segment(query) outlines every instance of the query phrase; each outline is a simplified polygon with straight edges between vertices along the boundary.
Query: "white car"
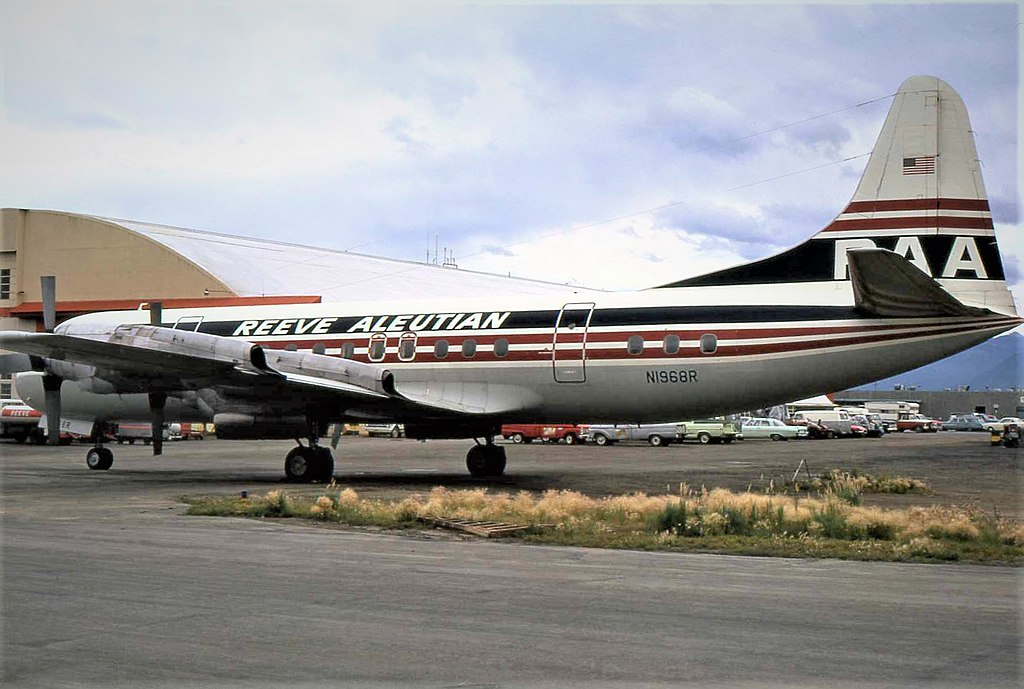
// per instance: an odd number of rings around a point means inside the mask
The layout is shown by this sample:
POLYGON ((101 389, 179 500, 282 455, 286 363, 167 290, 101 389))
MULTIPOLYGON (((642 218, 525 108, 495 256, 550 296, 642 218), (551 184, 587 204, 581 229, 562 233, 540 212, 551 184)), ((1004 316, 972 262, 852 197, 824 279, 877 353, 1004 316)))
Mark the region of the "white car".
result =
POLYGON ((985 422, 982 427, 989 432, 997 432, 1001 433, 1007 425, 1015 424, 1019 426, 1024 426, 1024 421, 1018 417, 1003 417, 997 421, 985 422))
POLYGON ((774 441, 787 440, 793 438, 805 438, 809 435, 806 426, 790 426, 777 419, 771 418, 750 418, 744 420, 742 426, 742 434, 745 439, 756 438, 765 438, 774 441))

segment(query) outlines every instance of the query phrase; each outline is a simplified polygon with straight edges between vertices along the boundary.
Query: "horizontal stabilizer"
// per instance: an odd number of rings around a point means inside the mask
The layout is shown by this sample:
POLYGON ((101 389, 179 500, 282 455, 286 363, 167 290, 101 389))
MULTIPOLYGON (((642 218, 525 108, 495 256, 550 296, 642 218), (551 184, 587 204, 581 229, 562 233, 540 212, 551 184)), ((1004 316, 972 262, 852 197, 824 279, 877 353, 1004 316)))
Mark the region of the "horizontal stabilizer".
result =
POLYGON ((881 317, 946 317, 950 316, 971 317, 990 315, 988 310, 967 306, 958 300, 907 259, 892 251, 877 248, 849 249, 848 256, 849 271, 857 309, 865 314, 881 317))

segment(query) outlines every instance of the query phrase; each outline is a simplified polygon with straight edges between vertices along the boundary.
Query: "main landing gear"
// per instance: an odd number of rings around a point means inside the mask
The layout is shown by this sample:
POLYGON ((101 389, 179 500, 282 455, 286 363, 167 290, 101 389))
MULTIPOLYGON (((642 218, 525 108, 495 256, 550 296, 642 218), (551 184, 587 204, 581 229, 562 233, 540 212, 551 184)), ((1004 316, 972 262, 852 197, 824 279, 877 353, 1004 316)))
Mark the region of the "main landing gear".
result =
POLYGON ((493 437, 488 436, 484 444, 477 444, 469 450, 466 460, 467 467, 472 477, 484 478, 502 476, 506 467, 507 460, 505 449, 494 444, 493 437))
POLYGON ((318 428, 316 422, 310 422, 308 438, 308 444, 304 446, 300 440, 296 439, 297 446, 288 452, 285 459, 285 474, 291 480, 299 482, 318 482, 327 483, 332 480, 334 471, 334 459, 330 448, 320 446, 318 428))

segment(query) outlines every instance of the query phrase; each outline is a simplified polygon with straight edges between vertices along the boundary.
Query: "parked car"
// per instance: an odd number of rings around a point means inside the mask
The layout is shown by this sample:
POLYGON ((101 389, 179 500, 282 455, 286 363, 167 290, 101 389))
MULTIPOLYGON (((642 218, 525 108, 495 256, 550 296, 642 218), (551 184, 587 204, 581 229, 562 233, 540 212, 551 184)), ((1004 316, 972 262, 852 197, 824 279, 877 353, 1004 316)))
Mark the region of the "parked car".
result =
POLYGON ((721 419, 712 418, 691 420, 681 422, 682 430, 684 439, 696 439, 700 444, 717 443, 729 443, 737 439, 742 440, 744 436, 738 423, 721 419))
POLYGON ((373 437, 376 436, 384 436, 392 438, 399 438, 404 436, 404 425, 395 423, 383 423, 381 424, 363 424, 362 427, 367 436, 373 437))
POLYGON ((1024 425, 1024 421, 1017 417, 1004 417, 996 421, 990 421, 983 424, 983 429, 992 432, 1002 432, 1007 425, 1016 425, 1019 427, 1024 425))
POLYGON ((902 415, 896 422, 897 431, 930 432, 937 432, 941 429, 943 425, 941 421, 935 420, 918 413, 902 415))
POLYGON ((515 443, 529 443, 536 439, 545 442, 556 442, 563 441, 566 445, 571 445, 583 440, 586 428, 578 425, 542 424, 510 424, 501 426, 501 433, 502 437, 515 443))
POLYGON ((974 414, 952 414, 947 420, 943 422, 943 430, 952 431, 963 431, 961 432, 972 431, 981 432, 985 430, 982 420, 974 414))
POLYGON ((683 438, 683 431, 678 423, 664 423, 662 424, 641 424, 590 425, 587 429, 586 436, 587 440, 597 445, 602 446, 625 441, 644 441, 653 446, 667 446, 673 443, 680 442, 683 438))
POLYGON ((794 438, 805 438, 809 435, 806 426, 793 426, 787 425, 778 419, 770 418, 758 418, 745 418, 742 422, 741 430, 744 439, 766 438, 775 441, 788 440, 794 438))

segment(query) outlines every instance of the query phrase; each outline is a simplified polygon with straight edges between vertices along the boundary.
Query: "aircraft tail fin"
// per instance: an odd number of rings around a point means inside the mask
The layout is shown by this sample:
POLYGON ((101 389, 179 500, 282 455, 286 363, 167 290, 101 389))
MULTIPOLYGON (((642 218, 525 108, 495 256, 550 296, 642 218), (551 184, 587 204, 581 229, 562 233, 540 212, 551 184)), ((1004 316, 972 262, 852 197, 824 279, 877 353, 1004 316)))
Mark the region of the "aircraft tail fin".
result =
POLYGON ((667 287, 825 282, 833 284, 850 280, 847 251, 860 248, 884 248, 903 256, 962 303, 1016 316, 1014 302, 1007 287, 968 114, 961 97, 947 84, 936 77, 914 76, 900 86, 852 200, 831 223, 801 245, 765 259, 663 286, 667 287))

